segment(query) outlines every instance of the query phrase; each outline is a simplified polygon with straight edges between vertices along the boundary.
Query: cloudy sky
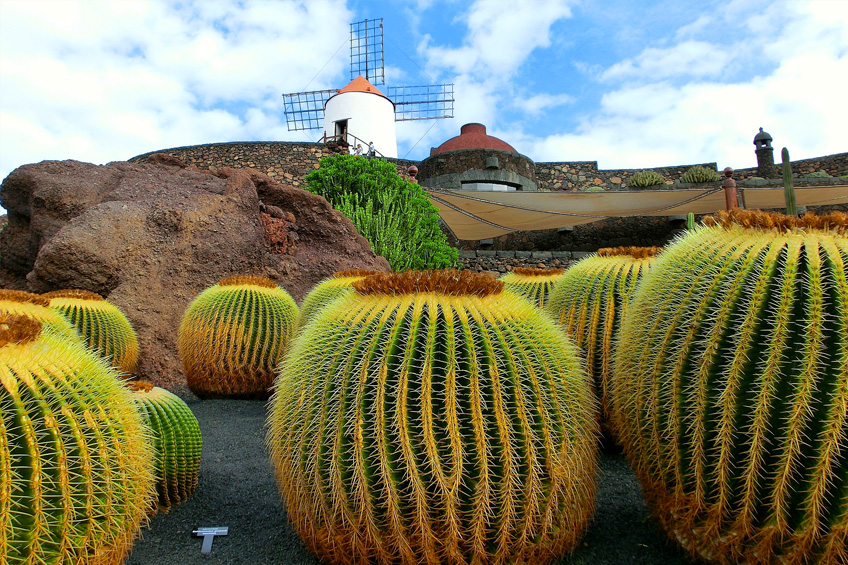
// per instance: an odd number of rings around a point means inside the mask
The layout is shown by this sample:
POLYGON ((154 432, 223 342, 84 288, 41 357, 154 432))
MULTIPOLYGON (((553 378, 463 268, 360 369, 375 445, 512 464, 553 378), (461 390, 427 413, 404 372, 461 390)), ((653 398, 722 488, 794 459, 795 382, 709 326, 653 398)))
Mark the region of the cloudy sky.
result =
POLYGON ((177 0, 0 0, 0 179, 20 165, 48 159, 75 159, 96 163, 122 160, 157 149, 214 142, 253 140, 316 140, 321 132, 288 132, 282 93, 343 87, 349 80, 349 23, 368 18, 384 18, 386 81, 391 86, 452 82, 456 88, 455 119, 398 123, 399 156, 418 160, 469 122, 479 122, 534 161, 598 161, 600 168, 635 168, 716 161, 720 168, 756 166, 752 140, 761 125, 797 159, 848 151, 848 0, 629 1, 597 0, 421 0, 417 1, 311 0, 177 0))

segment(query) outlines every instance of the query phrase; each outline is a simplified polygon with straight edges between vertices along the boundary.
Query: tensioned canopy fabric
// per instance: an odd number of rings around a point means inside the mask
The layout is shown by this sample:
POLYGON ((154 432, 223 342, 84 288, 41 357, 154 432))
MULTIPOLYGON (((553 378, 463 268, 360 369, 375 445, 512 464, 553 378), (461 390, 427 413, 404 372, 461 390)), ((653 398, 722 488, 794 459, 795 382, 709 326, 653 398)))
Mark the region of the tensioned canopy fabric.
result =
MULTIPOLYGON (((492 192, 434 189, 425 187, 433 204, 439 211, 441 217, 460 240, 477 240, 495 237, 515 231, 539 230, 573 226, 593 222, 612 217, 665 216, 712 213, 725 208, 725 196, 722 188, 645 191, 575 192, 492 192)), ((797 204, 806 206, 843 204, 848 203, 848 185, 795 188, 797 204)), ((782 188, 739 188, 740 201, 749 209, 784 208, 784 192, 782 188)))

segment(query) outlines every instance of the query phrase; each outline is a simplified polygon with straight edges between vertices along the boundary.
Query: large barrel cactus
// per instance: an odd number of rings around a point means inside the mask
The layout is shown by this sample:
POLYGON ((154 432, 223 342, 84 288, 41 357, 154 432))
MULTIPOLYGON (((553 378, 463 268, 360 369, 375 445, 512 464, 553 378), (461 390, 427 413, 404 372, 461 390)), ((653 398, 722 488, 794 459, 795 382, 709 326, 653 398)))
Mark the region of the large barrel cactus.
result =
POLYGON ((0 564, 54 563, 59 564, 121 564, 146 516, 153 494, 152 455, 147 432, 129 394, 111 367, 79 341, 60 336, 50 326, 25 316, 0 313, 0 564))
POLYGON ((135 370, 139 354, 139 345, 136 333, 126 315, 116 306, 107 301, 100 294, 78 289, 67 289, 46 293, 41 296, 49 300, 50 307, 66 317, 82 337, 88 346, 109 360, 113 367, 130 376, 135 370))
POLYGON ((601 405, 601 420, 604 425, 609 421, 610 404, 609 391, 611 376, 612 347, 620 325, 621 313, 637 283, 653 262, 661 247, 619 247, 600 249, 597 253, 583 259, 572 266, 559 278, 550 293, 545 309, 565 330, 584 354, 588 372, 601 405))
POLYGON ((305 326, 315 315, 321 309, 332 301, 341 296, 353 292, 352 283, 379 272, 366 270, 347 270, 335 273, 330 277, 321 281, 310 291, 301 304, 300 310, 299 327, 305 326))
POLYGON ((546 563, 574 546, 593 512, 597 433, 596 404, 573 344, 549 318, 527 301, 503 289, 503 284, 492 277, 457 271, 411 272, 375 275, 354 283, 355 292, 328 305, 299 335, 281 367, 270 409, 268 444, 290 520, 311 550, 331 563, 546 563))
POLYGON ((40 295, 23 291, 16 290, 0 289, 0 313, 25 316, 48 326, 59 334, 74 341, 83 342, 82 338, 66 318, 61 314, 51 309, 49 300, 40 295))
POLYGON ((296 328, 298 308, 291 296, 269 279, 257 276, 237 276, 224 279, 199 294, 186 310, 179 329, 178 348, 189 388, 200 397, 268 397, 273 383, 276 365, 282 357, 296 328))
POLYGON ((178 504, 188 499, 197 487, 201 459, 202 445, 201 431, 197 419, 184 401, 172 393, 144 381, 132 381, 127 383, 140 412, 152 433, 152 440, 155 456, 154 472, 158 497, 158 508, 167 511, 172 504, 178 504))
POLYGON ((733 211, 711 218, 666 249, 640 283, 626 312, 614 358, 613 387, 613 422, 650 505, 672 537, 699 558, 724 563, 846 563, 848 527, 848 215, 791 217, 760 212, 733 211))
POLYGON ((540 308, 544 308, 550 292, 554 285, 564 273, 564 269, 545 269, 517 267, 503 275, 499 279, 505 284, 506 288, 522 296, 540 308))

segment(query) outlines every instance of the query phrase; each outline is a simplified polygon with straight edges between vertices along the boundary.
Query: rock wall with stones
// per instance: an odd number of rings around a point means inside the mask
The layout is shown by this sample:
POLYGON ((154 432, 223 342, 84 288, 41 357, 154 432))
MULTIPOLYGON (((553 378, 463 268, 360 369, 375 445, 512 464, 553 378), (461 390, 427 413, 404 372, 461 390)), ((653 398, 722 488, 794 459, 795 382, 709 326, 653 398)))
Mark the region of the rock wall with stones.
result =
MULTIPOLYGON (((839 177, 844 175, 848 175, 848 152, 807 159, 791 161, 793 176, 801 177, 814 172, 823 171, 832 177, 839 177)), ((739 179, 743 179, 758 176, 757 166, 741 169, 736 169, 734 173, 734 178, 739 179)), ((778 175, 781 175, 781 154, 779 149, 775 148, 774 154, 775 168, 778 175)))
POLYGON ((522 184, 537 185, 535 168, 532 160, 520 154, 506 151, 491 149, 463 149, 436 154, 425 159, 418 164, 419 169, 418 178, 421 183, 429 186, 428 180, 440 177, 446 179, 473 170, 477 173, 473 178, 482 182, 505 180, 512 174, 527 180, 523 183, 520 178, 511 181, 522 184), (490 173, 493 178, 487 178, 486 173, 490 173))
MULTIPOLYGON (((682 165, 641 169, 621 169, 599 170, 595 161, 588 162, 541 162, 535 164, 535 172, 539 190, 560 191, 611 190, 619 190, 627 188, 627 180, 633 174, 641 170, 648 170, 657 172, 666 179, 667 185, 677 180, 690 168, 696 165, 682 165)), ((717 166, 715 162, 698 164, 703 167, 717 171, 717 166)))

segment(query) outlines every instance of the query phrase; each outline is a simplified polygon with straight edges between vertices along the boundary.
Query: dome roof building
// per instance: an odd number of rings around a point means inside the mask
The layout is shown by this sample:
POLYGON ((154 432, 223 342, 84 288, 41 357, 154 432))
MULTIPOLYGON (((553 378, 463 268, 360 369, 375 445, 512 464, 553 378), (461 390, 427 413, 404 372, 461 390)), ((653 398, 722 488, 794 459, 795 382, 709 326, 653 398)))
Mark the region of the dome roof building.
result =
POLYGON ((430 156, 450 151, 465 149, 492 149, 517 153, 517 151, 510 145, 498 138, 487 135, 485 125, 477 123, 469 123, 461 127, 460 135, 449 139, 436 148, 431 148, 430 156))

